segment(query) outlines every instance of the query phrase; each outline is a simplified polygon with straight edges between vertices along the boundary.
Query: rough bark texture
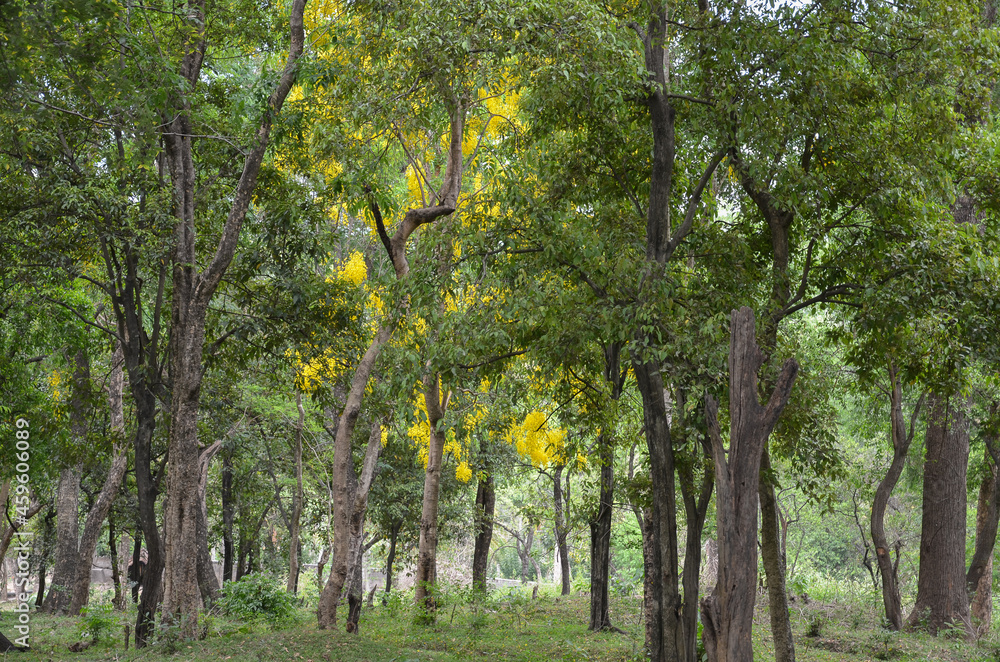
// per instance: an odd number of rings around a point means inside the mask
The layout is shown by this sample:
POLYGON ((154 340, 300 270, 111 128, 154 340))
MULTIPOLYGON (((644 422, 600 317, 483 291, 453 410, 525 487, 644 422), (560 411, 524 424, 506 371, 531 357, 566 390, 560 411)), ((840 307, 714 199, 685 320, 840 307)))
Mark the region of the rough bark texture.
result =
POLYGON ((287 63, 270 97, 249 150, 215 254, 202 272, 197 271, 195 194, 198 175, 195 168, 191 114, 192 94, 197 86, 207 44, 205 38, 205 5, 203 1, 188 4, 189 35, 179 73, 185 84, 173 94, 173 107, 163 126, 163 141, 174 194, 174 238, 171 346, 171 395, 170 462, 167 477, 168 497, 164 515, 165 561, 163 615, 165 622, 177 624, 179 637, 192 638, 197 635, 198 610, 201 602, 198 579, 198 554, 190 552, 197 549, 199 517, 197 416, 199 407, 206 318, 209 304, 234 255, 268 143, 272 124, 296 79, 297 61, 304 47, 303 14, 306 0, 293 0, 290 19, 290 42, 287 63))
MULTIPOLYGON (((553 483, 553 492, 555 516, 555 526, 556 544, 561 584, 561 595, 571 595, 571 580, 567 544, 568 530, 566 523, 568 513, 564 511, 564 501, 562 483, 562 473, 565 465, 557 465, 554 470, 553 483)), ((568 511, 568 493, 565 502, 565 507, 568 511)))
POLYGON ((761 457, 767 440, 788 400, 799 367, 793 359, 786 361, 766 408, 758 402, 757 372, 763 362, 763 356, 755 341, 753 312, 745 307, 732 313, 729 365, 730 373, 730 444, 728 456, 722 440, 717 417, 717 405, 711 397, 706 398, 706 418, 708 423, 715 467, 719 567, 715 589, 701 603, 704 642, 708 659, 713 662, 740 662, 753 659, 751 634, 757 571, 757 505, 761 457))
POLYGON ((353 578, 348 587, 348 598, 351 605, 346 630, 357 634, 363 596, 362 575, 363 556, 366 549, 364 545, 364 525, 369 493, 377 472, 377 463, 382 449, 381 438, 381 424, 373 421, 371 428, 368 445, 363 463, 361 476, 357 479, 350 520, 349 573, 353 578))
POLYGON ((764 476, 758 485, 759 505, 761 513, 760 534, 761 559, 767 581, 768 609, 776 662, 794 662, 795 658, 785 581, 786 575, 786 560, 785 549, 782 543, 779 508, 774 486, 766 477, 771 475, 770 455, 765 440, 760 466, 764 476))
POLYGON ((966 478, 969 448, 969 426, 962 403, 956 397, 948 398, 933 394, 928 398, 929 416, 926 438, 918 591, 914 608, 906 622, 906 629, 925 629, 935 636, 941 628, 958 627, 972 633, 965 573, 965 534, 967 494, 966 478))
POLYGON ((50 589, 44 603, 45 612, 54 613, 68 610, 76 577, 76 571, 79 563, 78 544, 79 525, 78 508, 80 477, 79 466, 61 470, 57 491, 56 503, 57 519, 57 532, 56 555, 50 589))
POLYGON ((296 402, 299 415, 296 427, 294 454, 294 460, 296 480, 296 488, 293 496, 292 511, 289 524, 289 574, 286 587, 287 592, 297 593, 299 572, 299 549, 300 523, 303 505, 303 477, 302 438, 304 429, 305 413, 302 403, 301 392, 296 391, 296 402))
MULTIPOLYGON (((334 461, 332 474, 333 492, 333 519, 334 529, 330 576, 320 596, 317 614, 320 630, 336 624, 338 606, 348 574, 350 502, 348 487, 348 471, 351 458, 351 437, 360 412, 366 386, 382 348, 389 340, 395 327, 395 320, 386 319, 356 369, 346 401, 338 422, 334 446, 334 461)), ((462 164, 462 141, 464 134, 464 108, 457 102, 450 117, 450 143, 444 181, 435 206, 408 210, 391 239, 386 232, 378 205, 372 199, 370 206, 379 234, 392 261, 397 280, 405 278, 409 271, 406 255, 406 247, 409 237, 421 226, 454 212, 461 186, 462 164)))
POLYGON ((891 548, 886 539, 884 527, 884 514, 891 494, 901 475, 913 437, 915 420, 923 399, 916 405, 911 416, 909 432, 906 431, 902 411, 902 392, 894 365, 889 364, 890 394, 891 438, 893 446, 893 458, 885 477, 881 480, 876 490, 872 507, 870 530, 879 570, 882 580, 882 593, 886 619, 891 630, 899 630, 902 626, 902 607, 897 575, 897 567, 892 561, 890 553, 894 548, 898 555, 898 547, 891 548))
MULTIPOLYGON (((475 519, 474 527, 475 535, 472 569, 472 578, 473 586, 478 590, 485 591, 487 587, 487 580, 489 552, 493 534, 493 520, 495 509, 495 491, 493 474, 485 468, 478 481, 474 515, 475 519)), ((387 593, 389 581, 387 576, 387 593)))

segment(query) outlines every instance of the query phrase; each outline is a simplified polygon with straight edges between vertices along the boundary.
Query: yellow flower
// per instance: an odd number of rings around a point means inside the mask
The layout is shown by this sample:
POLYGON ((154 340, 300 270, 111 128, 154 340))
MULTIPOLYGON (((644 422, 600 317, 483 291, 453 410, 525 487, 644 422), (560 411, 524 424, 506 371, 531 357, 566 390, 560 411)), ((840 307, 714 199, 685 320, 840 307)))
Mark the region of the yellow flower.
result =
POLYGON ((457 466, 455 475, 458 480, 464 483, 466 483, 471 479, 472 475, 472 471, 467 462, 463 461, 457 466))
POLYGON ((340 279, 351 283, 355 285, 359 285, 367 278, 367 270, 363 255, 358 251, 354 251, 338 273, 340 279))

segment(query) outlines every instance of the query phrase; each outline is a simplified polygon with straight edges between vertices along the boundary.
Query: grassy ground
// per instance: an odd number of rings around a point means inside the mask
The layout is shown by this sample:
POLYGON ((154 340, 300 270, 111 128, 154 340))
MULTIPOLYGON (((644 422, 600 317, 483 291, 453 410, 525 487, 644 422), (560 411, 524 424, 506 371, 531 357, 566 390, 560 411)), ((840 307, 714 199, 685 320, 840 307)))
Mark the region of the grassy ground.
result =
MULTIPOLYGON (((81 619, 33 615, 31 622, 31 653, 10 653, 3 662, 146 660, 153 662, 207 661, 390 662, 473 660, 535 661, 578 660, 635 662, 643 659, 640 597, 613 597, 613 620, 626 634, 592 633, 585 630, 590 606, 585 594, 562 599, 549 594, 532 601, 526 591, 495 595, 488 602, 471 606, 461 593, 445 597, 435 625, 416 625, 405 595, 364 613, 359 636, 337 631, 317 631, 313 613, 304 606, 293 621, 277 626, 263 622, 247 624, 220 617, 208 618, 208 636, 203 640, 174 644, 161 643, 140 651, 124 649, 124 619, 107 616, 103 641, 81 653, 69 652, 68 645, 87 639, 81 619)), ((916 634, 891 634, 878 627, 878 606, 870 601, 797 602, 792 609, 798 661, 856 662, 887 659, 905 661, 948 660, 967 662, 1000 662, 1000 636, 990 634, 976 641, 916 634)), ((755 621, 755 659, 762 662, 773 660, 765 605, 758 605, 755 621)), ((13 635, 9 612, 0 617, 0 631, 13 635)))

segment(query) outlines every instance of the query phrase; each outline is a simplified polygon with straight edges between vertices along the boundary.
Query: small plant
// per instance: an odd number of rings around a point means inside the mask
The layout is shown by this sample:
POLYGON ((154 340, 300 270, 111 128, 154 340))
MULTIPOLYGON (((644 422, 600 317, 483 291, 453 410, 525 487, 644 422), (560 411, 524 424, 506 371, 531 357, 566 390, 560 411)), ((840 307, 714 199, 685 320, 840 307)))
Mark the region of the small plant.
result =
POLYGON ((806 633, 806 636, 812 638, 817 638, 822 636, 822 631, 826 623, 826 619, 824 615, 818 612, 814 612, 809 616, 806 633))
POLYGON ((83 638, 90 638, 91 645, 96 645, 102 639, 111 632, 117 623, 117 619, 110 603, 81 608, 81 620, 79 624, 80 634, 83 638))
POLYGON ((274 577, 257 573, 243 576, 239 581, 227 583, 223 588, 219 605, 226 614, 250 621, 262 619, 274 624, 285 622, 292 618, 295 610, 295 597, 286 591, 284 586, 274 577))
POLYGON ((881 627, 876 630, 872 636, 873 644, 873 657, 880 660, 890 660, 900 655, 902 652, 899 647, 894 645, 897 638, 898 632, 881 627))

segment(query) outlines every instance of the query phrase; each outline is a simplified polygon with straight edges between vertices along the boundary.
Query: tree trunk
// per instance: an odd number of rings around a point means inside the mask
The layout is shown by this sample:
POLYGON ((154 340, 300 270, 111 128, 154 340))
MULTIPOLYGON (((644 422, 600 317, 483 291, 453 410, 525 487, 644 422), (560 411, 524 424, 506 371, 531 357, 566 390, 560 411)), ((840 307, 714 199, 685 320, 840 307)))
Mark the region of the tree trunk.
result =
POLYGON ((356 489, 350 522, 350 546, 348 567, 354 578, 348 589, 349 603, 357 605, 350 610, 346 627, 347 631, 357 633, 363 596, 362 567, 364 553, 367 549, 364 545, 364 525, 367 508, 368 497, 377 472, 377 462, 382 449, 381 438, 381 425, 377 421, 372 423, 369 441, 364 460, 361 474, 356 484, 356 489))
POLYGON ((111 429, 113 434, 113 457, 109 471, 101 490, 86 518, 83 535, 80 539, 76 571, 68 613, 77 616, 88 601, 93 559, 104 521, 107 517, 120 487, 128 464, 128 456, 124 439, 124 414, 123 401, 124 379, 123 364, 124 360, 122 346, 118 343, 112 357, 112 364, 107 388, 110 412, 111 429))
POLYGON ((560 573, 561 585, 561 595, 571 595, 571 579, 570 574, 567 542, 568 532, 566 524, 566 514, 563 509, 562 472, 565 466, 560 464, 555 467, 553 485, 553 492, 555 512, 555 526, 556 542, 560 573))
POLYGON ((393 567, 395 559, 398 535, 403 523, 401 519, 391 526, 389 546, 386 563, 386 576, 383 601, 383 605, 387 603, 389 594, 393 585, 393 567))
POLYGON ((292 510, 290 522, 289 561, 289 575, 286 590, 291 593, 297 593, 299 570, 299 534, 300 522, 303 505, 303 471, 302 448, 302 437, 304 429, 305 412, 302 403, 301 391, 296 391, 296 402, 299 415, 296 428, 294 454, 296 481, 296 488, 293 497, 292 510))
POLYGON ((114 597, 112 601, 113 608, 117 611, 124 611, 126 607, 126 601, 121 572, 119 566, 120 562, 119 553, 120 536, 114 521, 113 511, 108 518, 108 542, 110 554, 112 570, 112 580, 114 588, 114 597))
POLYGON ((221 481, 221 492, 223 527, 223 583, 233 580, 234 552, 233 530, 234 524, 234 506, 232 488, 233 477, 232 456, 232 450, 227 449, 223 451, 223 465, 221 481))
POLYGON ((72 467, 61 470, 57 491, 56 509, 57 513, 57 532, 56 555, 51 585, 44 604, 45 611, 52 613, 68 611, 79 562, 78 544, 79 527, 78 508, 80 477, 80 467, 72 467))
POLYGON ((193 157, 192 96, 199 81, 206 48, 204 5, 190 4, 186 18, 192 33, 179 67, 184 83, 173 92, 171 118, 160 126, 173 189, 174 239, 172 320, 170 342, 172 390, 171 394, 170 461, 167 479, 168 497, 164 515, 165 559, 163 621, 176 624, 180 638, 194 638, 197 634, 199 600, 198 577, 197 533, 199 508, 197 418, 202 377, 202 356, 208 306, 234 255, 269 140, 271 127, 297 77, 297 60, 304 47, 303 14, 306 0, 294 0, 291 8, 289 50, 285 68, 271 94, 248 153, 214 256, 202 272, 197 271, 195 204, 197 177, 193 157))
POLYGON ((715 467, 719 564, 717 582, 713 592, 702 601, 701 608, 705 648, 710 662, 741 662, 754 659, 751 636, 757 572, 757 505, 761 460, 768 438, 788 400, 799 367, 793 359, 786 361, 766 408, 759 404, 756 374, 764 360, 756 343, 753 312, 745 307, 732 313, 729 362, 730 378, 730 445, 727 458, 719 427, 716 402, 710 396, 706 398, 706 418, 708 423, 715 467))
POLYGON ((972 634, 965 574, 966 505, 967 486, 966 481, 969 447, 969 426, 963 406, 956 395, 950 398, 931 393, 929 400, 929 418, 926 436, 926 452, 924 470, 922 519, 917 598, 914 608, 906 622, 907 629, 925 629, 935 636, 941 628, 960 627, 972 634))
POLYGON ((437 515, 439 499, 441 468, 446 432, 438 427, 447 409, 450 393, 442 400, 440 392, 440 380, 438 374, 425 378, 425 405, 429 420, 430 434, 427 466, 424 485, 419 543, 415 580, 415 604, 418 608, 418 619, 426 619, 433 620, 436 605, 431 589, 436 583, 437 515))
POLYGON ((609 596, 610 542, 613 506, 614 473, 612 440, 607 434, 601 433, 596 444, 601 465, 599 506, 595 518, 590 522, 591 540, 590 618, 588 629, 592 631, 603 631, 611 628, 609 596))
MULTIPOLYGON (((51 548, 51 539, 54 527, 53 524, 56 514, 54 509, 50 508, 44 518, 42 541, 42 554, 39 562, 38 581, 38 589, 35 604, 37 608, 43 607, 46 585, 46 577, 51 548)), ((3 554, 0 554, 0 562, 2 564, 3 554)))
MULTIPOLYGON (((320 596, 317 614, 320 630, 336 624, 337 610, 348 572, 350 513, 351 506, 348 491, 348 471, 351 460, 351 437, 360 412, 366 386, 382 348, 390 339, 397 321, 387 318, 382 323, 374 339, 363 356, 354 374, 344 408, 339 418, 334 446, 334 464, 332 473, 333 495, 333 545, 330 576, 320 596)), ((369 205, 381 238, 393 265, 397 280, 405 278, 409 271, 406 248, 409 237, 422 225, 454 212, 460 190, 463 160, 462 145, 464 134, 464 108, 457 102, 450 116, 450 140, 444 182, 436 199, 440 201, 436 206, 408 210, 391 239, 387 236, 377 202, 372 198, 369 205)), ((399 312, 406 310, 404 305, 399 312)))
POLYGON ((779 508, 773 484, 767 477, 772 474, 769 452, 765 441, 759 465, 764 475, 759 482, 759 503, 761 514, 760 539, 761 556, 767 582, 768 606, 776 662, 794 662, 795 658, 787 597, 786 580, 786 557, 781 541, 779 517, 779 508))
POLYGON ((472 582, 475 589, 485 592, 487 588, 487 580, 489 552, 493 534, 493 520, 495 509, 495 494, 494 477, 489 467, 485 467, 479 477, 475 504, 474 523, 475 538, 472 569, 472 582))
POLYGON ((317 586, 323 586, 323 571, 325 566, 329 560, 330 556, 330 549, 329 545, 324 547, 317 565, 317 586))
POLYGON ((882 582, 882 593, 886 618, 891 630, 900 630, 902 626, 902 608, 896 568, 890 557, 890 547, 886 539, 884 529, 884 513, 892 492, 903 470, 914 432, 914 423, 922 403, 922 397, 915 407, 911 415, 909 433, 906 432, 902 411, 902 393, 894 365, 890 363, 888 370, 891 390, 890 398, 891 438, 893 446, 893 458, 885 477, 879 483, 873 500, 870 529, 882 582))

